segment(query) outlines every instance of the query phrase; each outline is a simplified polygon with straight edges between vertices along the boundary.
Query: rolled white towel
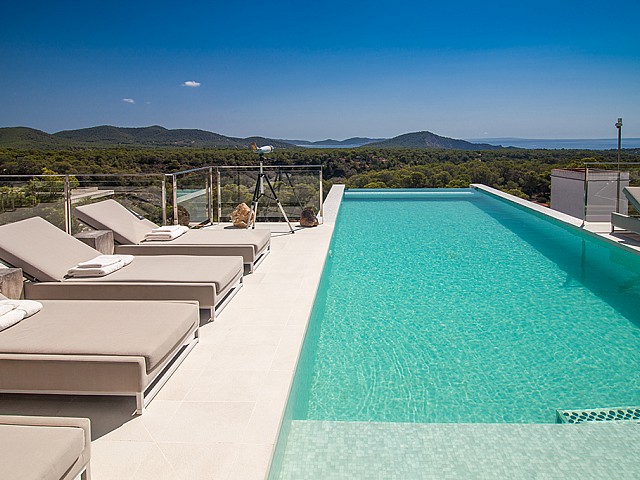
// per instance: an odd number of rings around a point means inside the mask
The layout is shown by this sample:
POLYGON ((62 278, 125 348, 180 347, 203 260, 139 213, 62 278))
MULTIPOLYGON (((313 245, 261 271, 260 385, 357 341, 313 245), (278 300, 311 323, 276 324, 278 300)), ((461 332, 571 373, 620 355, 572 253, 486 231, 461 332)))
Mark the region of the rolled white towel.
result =
POLYGON ((15 309, 15 306, 8 304, 4 304, 0 303, 0 316, 10 312, 15 309))
POLYGON ((26 314, 23 310, 14 309, 9 312, 1 316, 0 317, 0 331, 8 328, 16 324, 25 318, 26 314))
POLYGON ((116 263, 121 260, 120 255, 100 255, 88 261, 79 263, 76 268, 102 268, 116 263))
POLYGON ((67 276, 76 277, 92 277, 105 276, 118 270, 125 266, 124 261, 120 260, 119 261, 110 265, 100 268, 79 268, 75 267, 68 270, 67 276))

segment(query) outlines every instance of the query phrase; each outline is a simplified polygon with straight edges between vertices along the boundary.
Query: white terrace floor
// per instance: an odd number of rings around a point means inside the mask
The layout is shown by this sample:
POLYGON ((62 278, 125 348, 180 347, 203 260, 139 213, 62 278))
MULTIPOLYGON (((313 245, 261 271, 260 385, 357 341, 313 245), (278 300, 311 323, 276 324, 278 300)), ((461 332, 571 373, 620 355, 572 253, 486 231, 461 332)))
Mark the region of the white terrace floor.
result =
POLYGON ((316 228, 298 229, 291 235, 284 223, 258 226, 272 229, 272 250, 255 272, 245 277, 245 285, 214 322, 201 326, 200 341, 141 416, 131 417, 136 402, 126 397, 107 397, 0 395, 0 411, 4 414, 70 416, 89 417, 92 423, 92 476, 93 480, 136 479, 162 480, 235 479, 263 479, 266 475, 312 305, 333 230, 333 222, 327 221, 316 228))

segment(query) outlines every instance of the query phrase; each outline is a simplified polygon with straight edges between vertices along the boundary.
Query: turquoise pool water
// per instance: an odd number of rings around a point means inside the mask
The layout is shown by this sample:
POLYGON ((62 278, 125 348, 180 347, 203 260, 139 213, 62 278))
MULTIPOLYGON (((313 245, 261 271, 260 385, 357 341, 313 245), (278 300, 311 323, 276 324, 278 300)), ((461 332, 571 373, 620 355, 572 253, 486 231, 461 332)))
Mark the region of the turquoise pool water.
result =
POLYGON ((345 194, 289 402, 288 421, 303 422, 512 423, 554 423, 555 410, 640 405, 640 256, 626 251, 527 210, 479 192, 467 189, 451 191, 350 191, 345 194))

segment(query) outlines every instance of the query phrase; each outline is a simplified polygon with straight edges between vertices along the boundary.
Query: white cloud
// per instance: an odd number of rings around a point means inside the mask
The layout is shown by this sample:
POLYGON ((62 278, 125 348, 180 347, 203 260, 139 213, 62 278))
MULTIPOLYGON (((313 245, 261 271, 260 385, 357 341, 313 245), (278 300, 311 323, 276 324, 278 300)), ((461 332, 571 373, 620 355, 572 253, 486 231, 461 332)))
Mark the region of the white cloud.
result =
POLYGON ((123 98, 122 101, 126 103, 133 104, 135 104, 136 103, 134 99, 130 98, 123 98))
POLYGON ((196 81, 190 80, 191 81, 186 81, 181 85, 184 86, 189 87, 196 88, 201 86, 201 83, 196 81))

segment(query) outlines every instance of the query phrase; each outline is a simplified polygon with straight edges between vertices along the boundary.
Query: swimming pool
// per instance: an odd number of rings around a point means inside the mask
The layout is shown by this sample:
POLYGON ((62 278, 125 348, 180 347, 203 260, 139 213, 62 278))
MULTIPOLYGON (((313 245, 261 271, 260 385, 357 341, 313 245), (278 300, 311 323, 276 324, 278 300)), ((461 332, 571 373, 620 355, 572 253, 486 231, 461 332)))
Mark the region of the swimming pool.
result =
MULTIPOLYGON (((416 424, 437 423, 554 423, 555 410, 640 405, 640 257, 561 223, 472 189, 439 191, 348 191, 344 197, 331 248, 313 310, 288 407, 288 420, 293 420, 297 432, 321 422, 416 424)), ((284 423, 282 438, 292 425, 284 423)))

